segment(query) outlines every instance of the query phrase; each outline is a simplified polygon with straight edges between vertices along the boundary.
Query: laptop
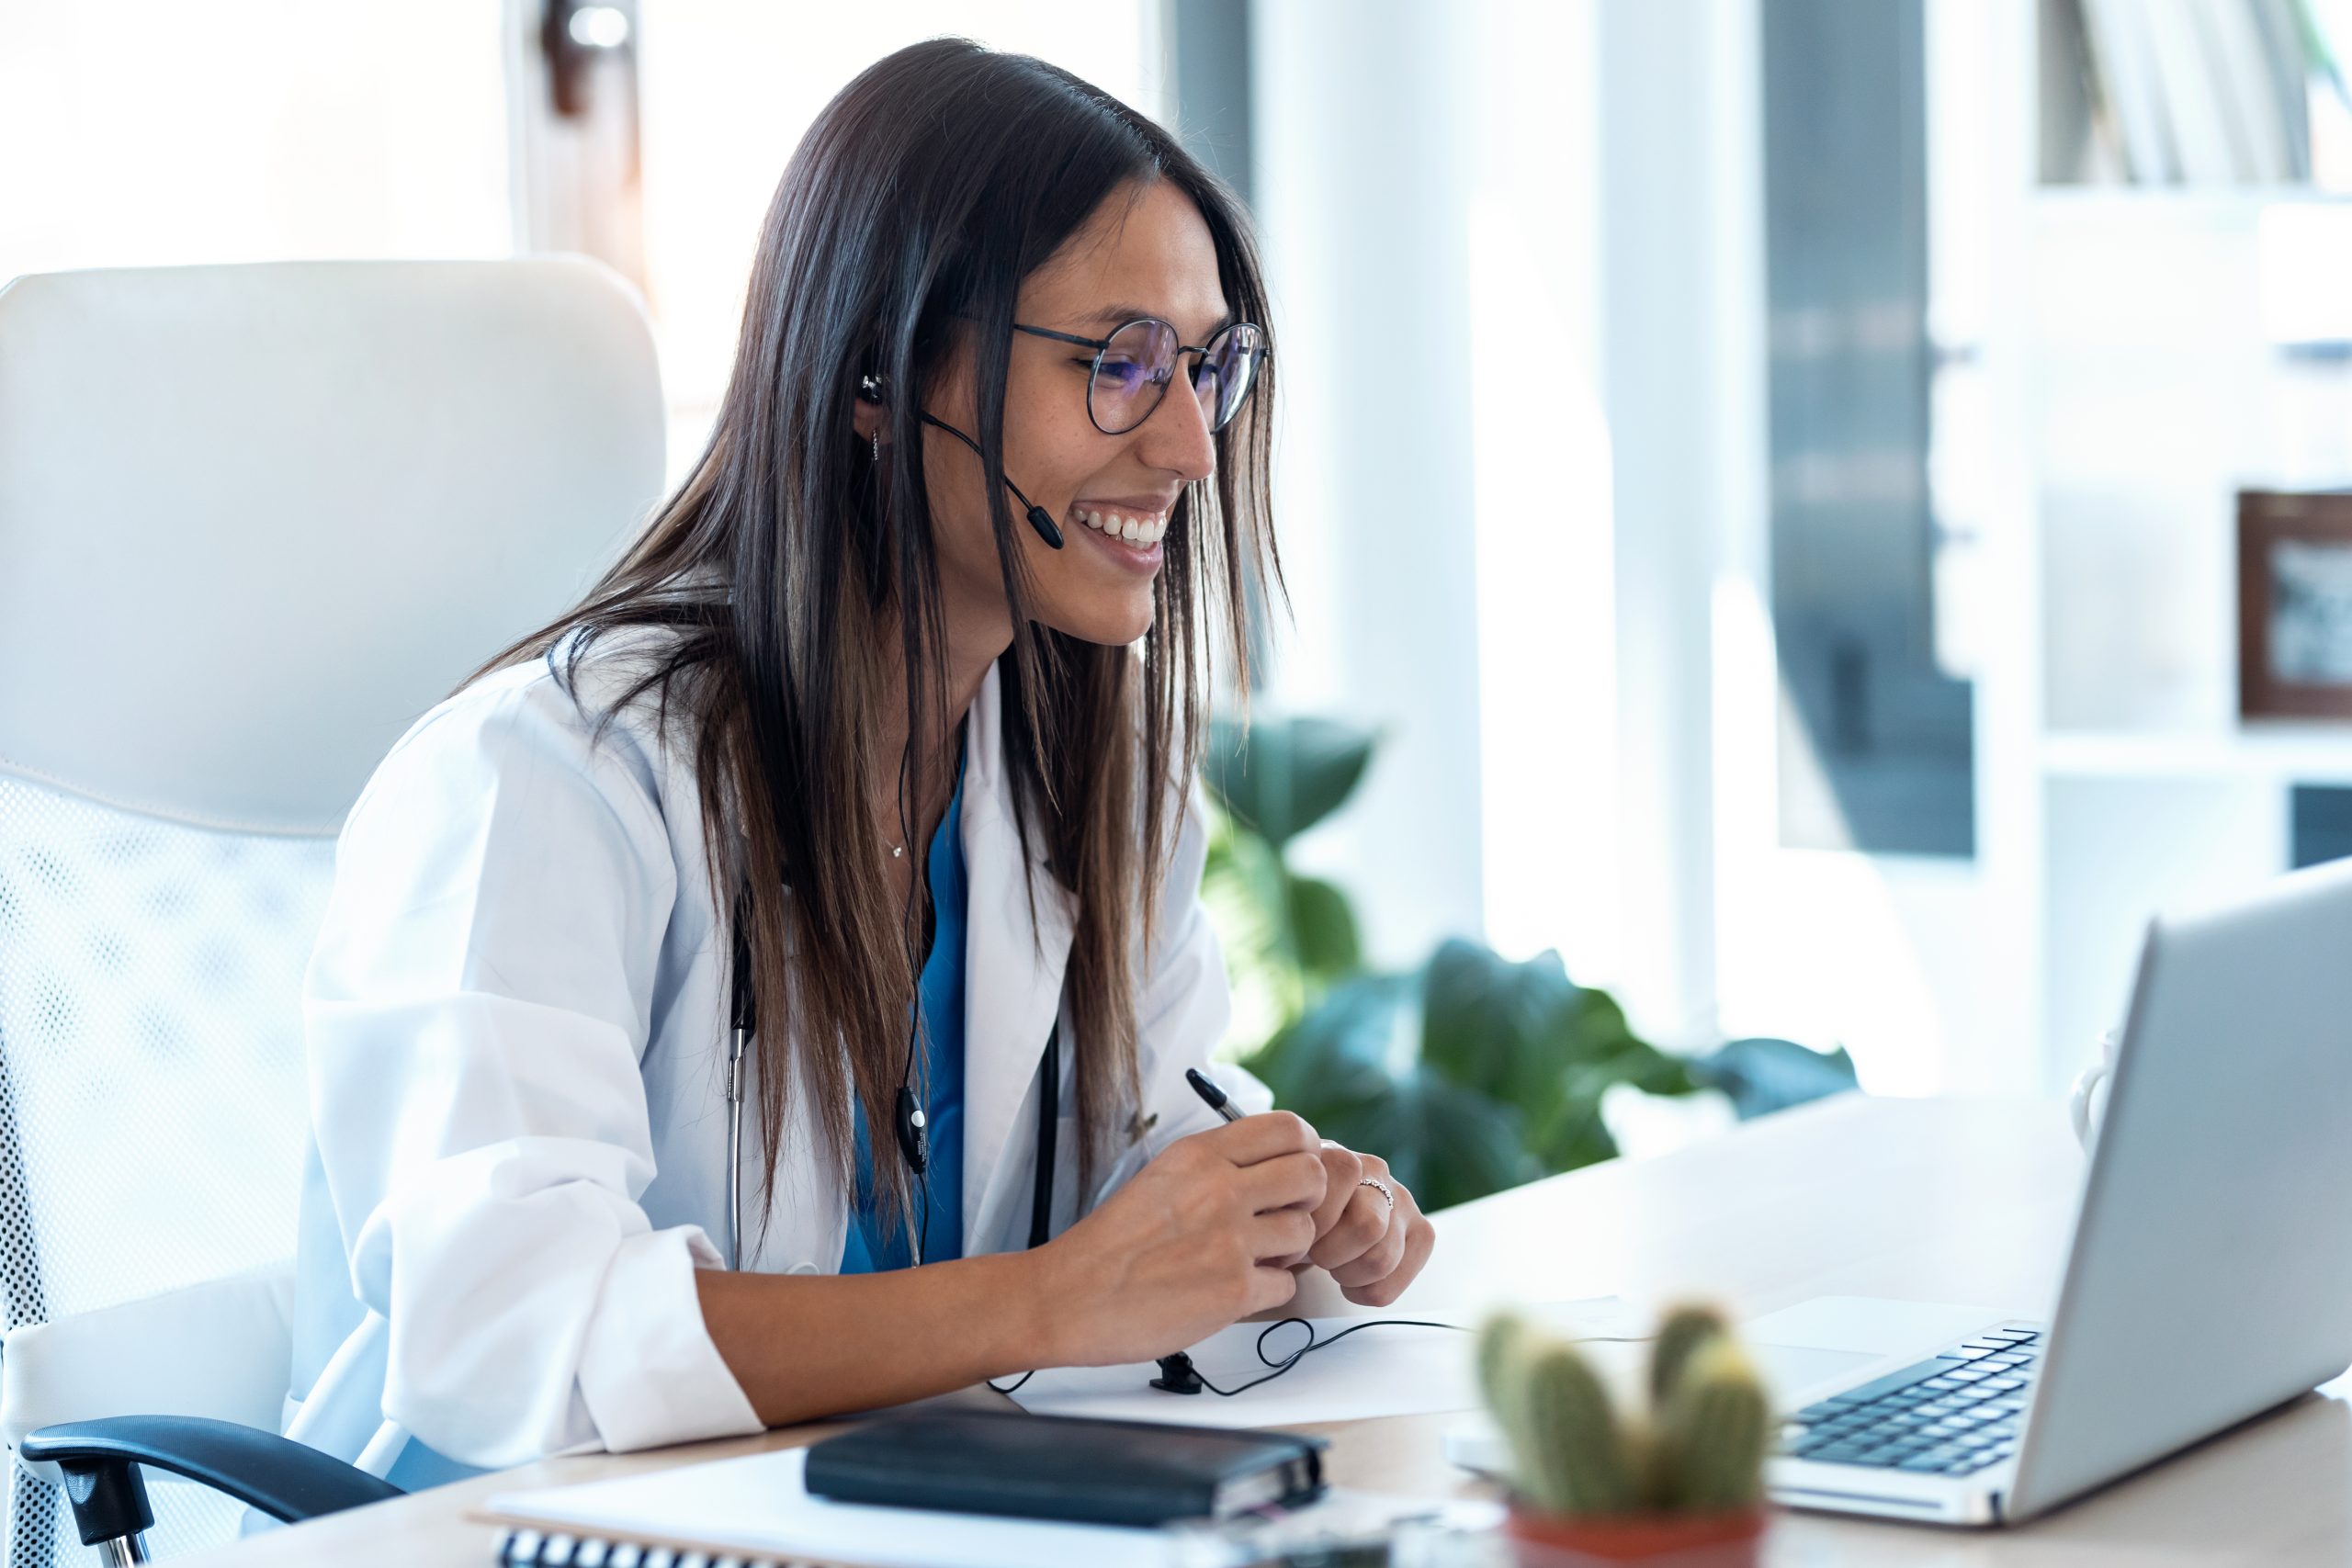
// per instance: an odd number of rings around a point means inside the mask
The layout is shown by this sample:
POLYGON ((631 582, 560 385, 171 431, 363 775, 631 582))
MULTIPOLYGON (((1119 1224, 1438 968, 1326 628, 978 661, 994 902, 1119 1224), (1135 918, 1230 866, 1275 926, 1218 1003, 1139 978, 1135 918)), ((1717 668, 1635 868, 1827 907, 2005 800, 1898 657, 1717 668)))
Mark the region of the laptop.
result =
MULTIPOLYGON (((2352 860, 2293 873, 2232 904, 2152 921, 2143 943, 2102 1128, 2087 1164, 2055 1309, 2048 1320, 1917 1303, 1827 1297, 1742 1326, 1769 1379, 1795 1393, 1766 1478, 1772 1498, 1792 1507, 1962 1525, 1996 1525, 2026 1520, 2303 1393, 2352 1366, 2352 860), (1940 1314, 1948 1330, 1928 1354, 1873 1355, 1928 1325, 1940 1314), (1804 1378, 1807 1355, 1815 1372, 1850 1348, 1843 1371, 1804 1378)), ((1492 1426, 1481 1423, 1448 1434, 1448 1457, 1470 1468, 1498 1473, 1509 1461, 1492 1426)))

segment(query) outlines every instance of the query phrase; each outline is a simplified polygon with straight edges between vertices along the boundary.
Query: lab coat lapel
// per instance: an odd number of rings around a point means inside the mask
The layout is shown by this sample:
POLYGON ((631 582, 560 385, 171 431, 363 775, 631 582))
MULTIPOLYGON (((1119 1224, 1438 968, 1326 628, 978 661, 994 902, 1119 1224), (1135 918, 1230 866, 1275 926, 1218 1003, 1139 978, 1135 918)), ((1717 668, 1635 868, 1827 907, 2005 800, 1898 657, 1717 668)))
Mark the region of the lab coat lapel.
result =
POLYGON ((987 673, 971 706, 967 737, 965 795, 960 818, 968 878, 966 946, 964 1246, 966 1255, 1015 1244, 1001 1237, 1013 1183, 1020 1186, 1022 1235, 1025 1238, 1032 1159, 1009 1157, 1034 1124, 1038 1072, 1048 1031, 1054 1028, 1074 922, 1073 901, 1045 867, 1045 845, 1035 838, 1025 858, 1002 752, 1001 660, 987 673), (1030 906, 1028 872, 1032 857, 1036 863, 1035 919, 1030 906))

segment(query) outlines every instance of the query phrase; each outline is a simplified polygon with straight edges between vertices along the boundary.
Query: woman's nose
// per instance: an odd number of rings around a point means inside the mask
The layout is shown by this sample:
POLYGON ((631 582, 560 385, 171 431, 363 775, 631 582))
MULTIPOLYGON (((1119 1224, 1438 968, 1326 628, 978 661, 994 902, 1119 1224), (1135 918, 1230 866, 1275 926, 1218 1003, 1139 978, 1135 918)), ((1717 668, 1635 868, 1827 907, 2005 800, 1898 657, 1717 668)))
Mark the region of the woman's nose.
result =
POLYGON ((1216 465, 1215 437, 1209 427, 1209 417, 1190 380, 1180 373, 1174 378, 1159 405, 1139 428, 1143 438, 1141 456, 1152 466, 1179 475, 1187 485, 1213 475, 1216 465))

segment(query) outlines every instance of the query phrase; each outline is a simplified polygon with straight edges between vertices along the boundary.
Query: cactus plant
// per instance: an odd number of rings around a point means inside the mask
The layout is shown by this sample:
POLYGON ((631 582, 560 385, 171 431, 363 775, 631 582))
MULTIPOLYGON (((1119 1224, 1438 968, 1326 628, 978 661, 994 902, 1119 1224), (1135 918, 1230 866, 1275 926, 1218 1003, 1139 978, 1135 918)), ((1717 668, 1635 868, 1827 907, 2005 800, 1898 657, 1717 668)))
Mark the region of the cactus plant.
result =
POLYGON ((1521 1479, 1544 1488, 1538 1499, 1553 1511, 1568 1514, 1616 1514, 1637 1506, 1636 1471, 1627 1434, 1621 1430, 1607 1393, 1585 1358, 1571 1345, 1555 1342, 1534 1347, 1523 1362, 1524 1389, 1516 1412, 1520 1440, 1526 1445, 1521 1479))
POLYGON ((1497 1313, 1482 1326, 1476 1350, 1480 1386, 1514 1456, 1513 1490, 1524 1505, 1557 1516, 1613 1517, 1642 1515, 1720 1515, 1755 1508, 1762 1495, 1762 1467, 1773 1430, 1770 1404, 1752 1365, 1735 1341, 1721 1313, 1695 1304, 1670 1312, 1657 1337, 1648 1371, 1649 1409, 1621 1414, 1575 1343, 1551 1336, 1513 1313, 1497 1313))
POLYGON ((1515 1398, 1519 1389, 1520 1355, 1529 1325, 1523 1318, 1510 1311, 1491 1314, 1476 1336, 1475 1354, 1478 1383, 1490 1409, 1496 1410, 1499 1421, 1507 1397, 1515 1398))
POLYGON ((1655 1504, 1671 1511, 1702 1512, 1749 1507, 1761 1500, 1762 1468, 1771 1436, 1771 1416, 1764 1392, 1748 1359, 1727 1336, 1719 1335, 1691 1348, 1669 1393, 1657 1409, 1649 1468, 1650 1485, 1655 1504))
POLYGON ((1661 1324, 1654 1343, 1650 1366, 1649 1389, 1653 1410, 1664 1410, 1690 1355, 1707 1342, 1728 1336, 1729 1327, 1720 1311, 1702 1304, 1684 1304, 1670 1311, 1661 1324))

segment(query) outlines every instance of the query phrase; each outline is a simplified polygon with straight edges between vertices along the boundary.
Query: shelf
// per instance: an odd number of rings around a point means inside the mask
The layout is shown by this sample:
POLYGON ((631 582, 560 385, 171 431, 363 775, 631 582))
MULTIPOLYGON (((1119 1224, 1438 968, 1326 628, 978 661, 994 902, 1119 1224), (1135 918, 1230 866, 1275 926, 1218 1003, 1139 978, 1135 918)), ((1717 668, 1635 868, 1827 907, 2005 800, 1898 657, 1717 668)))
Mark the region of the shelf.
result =
POLYGON ((2352 722, 2277 721, 2212 730, 2053 732, 2043 739, 2040 750, 2044 776, 2080 780, 2265 780, 2276 783, 2352 785, 2352 722))

